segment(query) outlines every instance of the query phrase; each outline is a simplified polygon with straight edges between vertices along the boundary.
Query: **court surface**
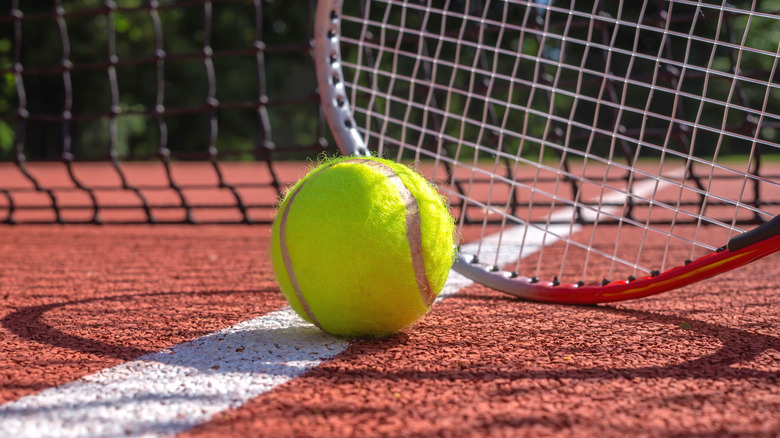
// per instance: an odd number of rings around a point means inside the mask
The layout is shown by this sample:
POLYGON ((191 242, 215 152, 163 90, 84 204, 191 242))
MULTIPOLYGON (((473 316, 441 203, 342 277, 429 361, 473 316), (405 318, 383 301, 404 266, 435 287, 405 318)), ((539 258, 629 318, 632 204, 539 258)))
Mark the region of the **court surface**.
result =
MULTIPOLYGON (((291 315, 275 283, 268 255, 269 225, 30 225, 0 226, 0 428, 13 436, 454 436, 780 436, 780 298, 776 281, 780 268, 776 255, 713 279, 654 297, 608 305, 566 306, 527 302, 475 285, 453 272, 443 296, 417 325, 390 338, 349 342, 328 336, 291 315)), ((300 168, 288 168, 288 181, 300 175, 300 168)), ((269 219, 273 209, 258 209, 256 215, 269 219)), ((29 218, 47 211, 30 210, 29 218)))

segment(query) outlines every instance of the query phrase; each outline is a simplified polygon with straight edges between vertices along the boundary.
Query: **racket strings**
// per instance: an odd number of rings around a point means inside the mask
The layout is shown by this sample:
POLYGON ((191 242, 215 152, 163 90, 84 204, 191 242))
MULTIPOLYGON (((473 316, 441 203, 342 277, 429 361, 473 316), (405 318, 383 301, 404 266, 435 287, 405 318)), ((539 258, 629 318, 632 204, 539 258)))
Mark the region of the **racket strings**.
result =
POLYGON ((500 230, 519 225, 525 227, 520 237, 501 232, 496 242, 477 251, 496 261, 503 245, 522 253, 535 247, 537 274, 554 257, 560 278, 567 260, 581 258, 579 277, 584 277, 592 258, 611 261, 604 270, 606 276, 653 272, 679 262, 676 247, 688 248, 686 258, 714 249, 758 220, 774 216, 779 188, 775 176, 762 174, 760 156, 779 152, 774 128, 780 121, 771 99, 780 93, 774 77, 778 53, 754 42, 755 21, 777 20, 769 14, 724 5, 679 1, 668 2, 666 11, 653 10, 647 2, 631 9, 618 2, 609 10, 599 2, 582 11, 563 1, 544 2, 365 0, 353 15, 344 11, 341 39, 346 52, 343 62, 357 123, 367 143, 383 153, 394 153, 397 159, 433 160, 432 174, 458 213, 460 228, 478 224, 482 240, 495 224, 500 230), (562 249, 545 256, 548 239, 561 242, 562 249), (603 231, 614 234, 614 240, 604 244, 603 231), (756 67, 771 61, 770 74, 756 67), (541 243, 529 236, 540 230, 541 243), (710 233, 711 225, 725 232, 710 233), (737 150, 743 157, 729 159, 737 150), (759 201, 761 191, 771 195, 759 201))

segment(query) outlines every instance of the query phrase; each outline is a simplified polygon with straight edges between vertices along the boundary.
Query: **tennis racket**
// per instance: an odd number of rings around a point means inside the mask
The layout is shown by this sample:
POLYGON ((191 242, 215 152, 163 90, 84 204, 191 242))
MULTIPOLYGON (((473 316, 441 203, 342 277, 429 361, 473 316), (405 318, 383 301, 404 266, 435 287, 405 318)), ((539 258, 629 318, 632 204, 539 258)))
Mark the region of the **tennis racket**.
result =
POLYGON ((777 252, 780 247, 780 78, 778 74, 780 25, 779 2, 663 0, 654 1, 470 0, 319 0, 316 16, 315 55, 320 97, 333 136, 343 154, 366 155, 371 153, 413 163, 441 188, 458 220, 460 256, 453 270, 477 282, 521 298, 549 302, 586 304, 639 298, 688 285, 777 252))

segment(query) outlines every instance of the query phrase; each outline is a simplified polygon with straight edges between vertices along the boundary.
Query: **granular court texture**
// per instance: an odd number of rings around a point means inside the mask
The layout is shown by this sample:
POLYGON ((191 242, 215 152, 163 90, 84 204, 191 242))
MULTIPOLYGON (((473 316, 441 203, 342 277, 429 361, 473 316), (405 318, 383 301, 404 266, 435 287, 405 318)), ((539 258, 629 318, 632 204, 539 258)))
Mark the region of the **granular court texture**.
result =
MULTIPOLYGON (((780 299, 775 280, 780 270, 776 255, 736 271, 684 289, 640 300, 600 306, 561 306, 524 302, 474 284, 439 302, 420 323, 398 335, 384 339, 356 341, 337 357, 233 410, 226 411, 183 435, 209 436, 780 436, 780 299)), ((268 252, 268 226, 21 226, 0 228, 0 400, 5 403, 276 310, 286 305, 272 277, 268 252)))

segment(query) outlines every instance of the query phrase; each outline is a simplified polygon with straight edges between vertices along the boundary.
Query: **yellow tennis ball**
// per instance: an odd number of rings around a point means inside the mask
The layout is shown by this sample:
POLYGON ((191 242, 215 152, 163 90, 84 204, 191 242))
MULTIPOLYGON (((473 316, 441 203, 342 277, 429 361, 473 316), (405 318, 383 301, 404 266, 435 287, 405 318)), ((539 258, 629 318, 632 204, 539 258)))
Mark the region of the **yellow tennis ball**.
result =
POLYGON ((378 158, 343 157, 324 162, 312 170, 289 190, 280 205, 272 227, 271 251, 274 271, 281 289, 293 309, 302 317, 329 333, 346 337, 379 337, 391 334, 408 327, 425 314, 443 287, 454 259, 454 222, 443 199, 432 184, 415 171, 401 164, 378 158))

